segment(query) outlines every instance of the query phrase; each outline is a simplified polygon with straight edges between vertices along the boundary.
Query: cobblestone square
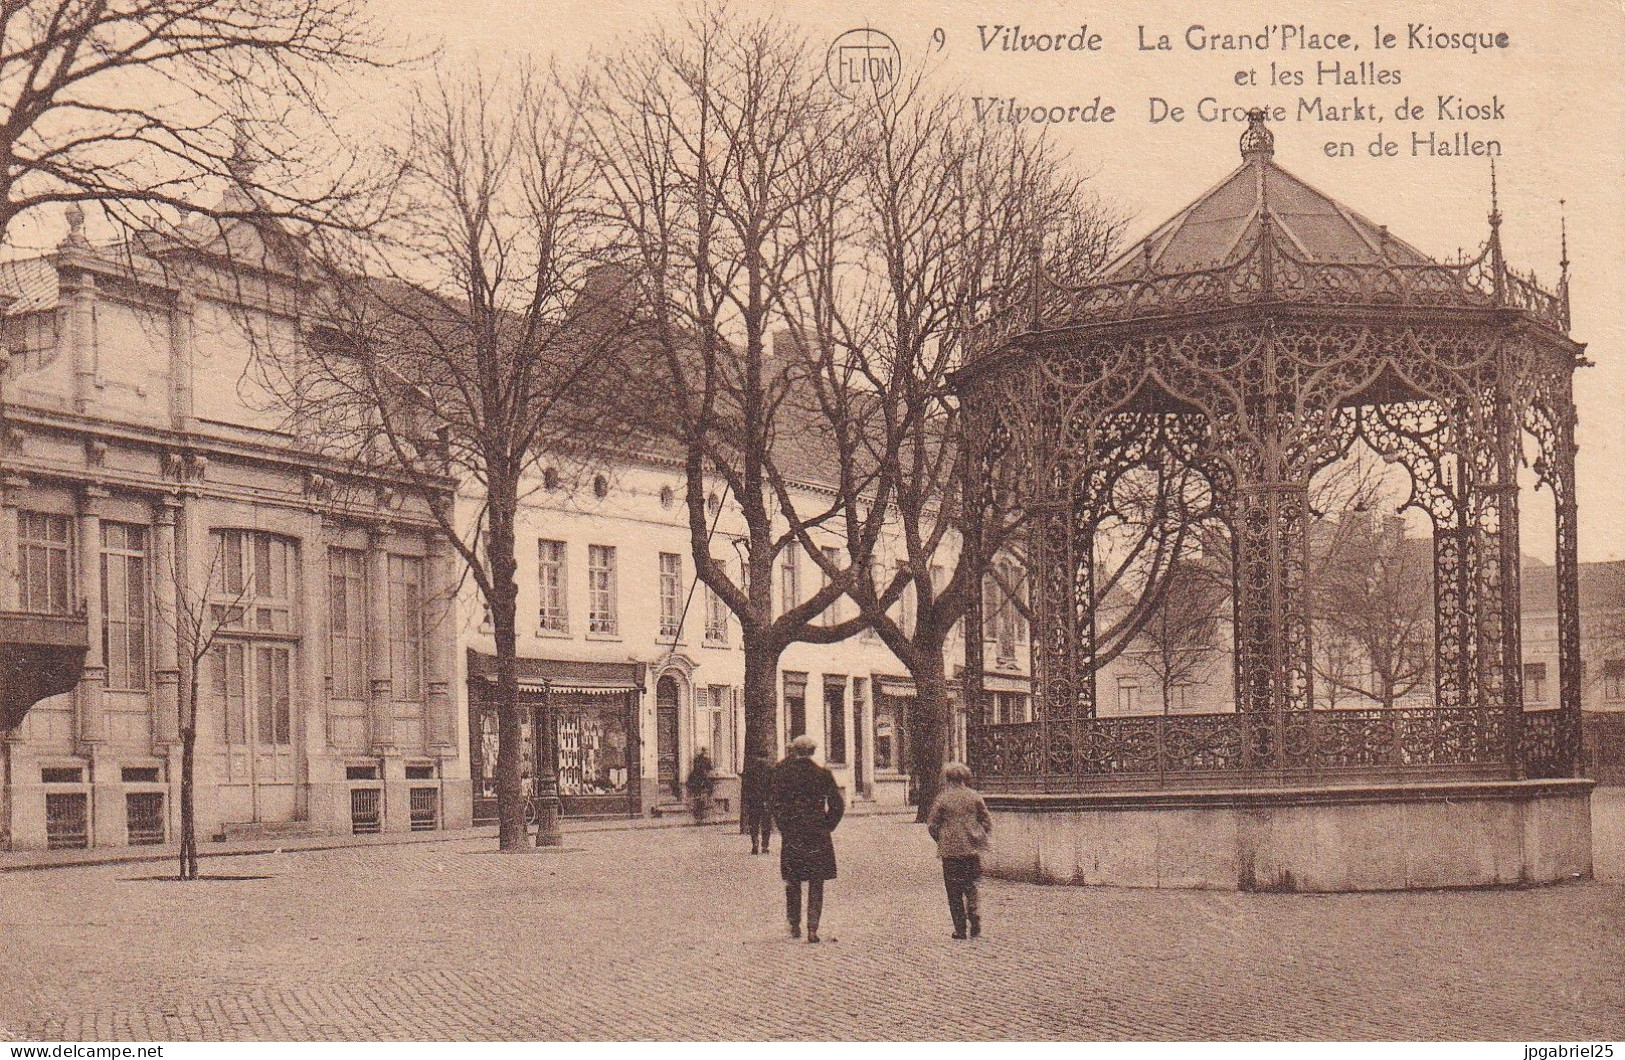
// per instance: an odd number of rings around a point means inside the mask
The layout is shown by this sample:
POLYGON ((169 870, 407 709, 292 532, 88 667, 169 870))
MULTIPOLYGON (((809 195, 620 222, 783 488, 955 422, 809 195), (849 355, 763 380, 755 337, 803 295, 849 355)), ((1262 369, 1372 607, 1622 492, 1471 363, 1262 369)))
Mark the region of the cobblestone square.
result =
POLYGON ((1595 797, 1597 880, 1536 889, 1318 896, 1052 887, 986 882, 987 933, 980 941, 953 942, 935 860, 922 829, 900 816, 851 817, 837 834, 841 878, 830 886, 822 946, 787 940, 775 858, 754 858, 731 826, 570 833, 568 851, 502 856, 485 840, 205 859, 204 873, 235 877, 183 885, 155 880, 168 864, 103 865, 0 874, 0 1031, 27 1040, 368 1039, 1621 1039, 1625 1033, 1625 799, 1617 790, 1595 797))

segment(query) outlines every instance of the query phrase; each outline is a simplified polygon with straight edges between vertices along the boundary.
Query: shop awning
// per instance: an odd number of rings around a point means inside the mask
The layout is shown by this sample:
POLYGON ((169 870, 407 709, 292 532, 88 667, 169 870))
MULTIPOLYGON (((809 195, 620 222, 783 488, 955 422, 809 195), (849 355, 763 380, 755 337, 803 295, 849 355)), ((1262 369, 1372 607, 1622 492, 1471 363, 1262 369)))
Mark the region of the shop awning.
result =
POLYGON ((1024 676, 1004 675, 993 673, 984 673, 983 680, 984 691, 999 692, 1016 692, 1027 693, 1031 691, 1031 679, 1024 676))
POLYGON ((518 683, 520 692, 540 694, 545 691, 552 694, 595 695, 607 696, 624 695, 630 692, 642 692, 640 687, 622 683, 601 684, 576 681, 547 682, 523 680, 518 683))
MULTIPOLYGON (((518 685, 521 692, 539 694, 545 688, 554 693, 594 695, 623 695, 630 692, 641 692, 644 687, 645 664, 636 662, 621 663, 585 660, 564 660, 521 657, 517 660, 518 685)), ((470 649, 467 656, 469 679, 494 685, 496 659, 492 656, 470 649)))

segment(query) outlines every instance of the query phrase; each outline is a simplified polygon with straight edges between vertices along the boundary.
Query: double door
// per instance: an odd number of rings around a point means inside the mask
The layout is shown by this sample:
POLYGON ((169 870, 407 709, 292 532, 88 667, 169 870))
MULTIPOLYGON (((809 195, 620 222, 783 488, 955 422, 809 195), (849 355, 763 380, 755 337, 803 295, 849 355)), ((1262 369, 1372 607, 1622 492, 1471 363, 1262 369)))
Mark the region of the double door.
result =
POLYGON ((295 677, 296 647, 289 641, 234 639, 220 641, 211 651, 208 684, 214 715, 222 724, 224 767, 222 798, 224 819, 230 822, 275 822, 293 820, 296 812, 295 784, 296 766, 292 728, 292 688, 295 677))

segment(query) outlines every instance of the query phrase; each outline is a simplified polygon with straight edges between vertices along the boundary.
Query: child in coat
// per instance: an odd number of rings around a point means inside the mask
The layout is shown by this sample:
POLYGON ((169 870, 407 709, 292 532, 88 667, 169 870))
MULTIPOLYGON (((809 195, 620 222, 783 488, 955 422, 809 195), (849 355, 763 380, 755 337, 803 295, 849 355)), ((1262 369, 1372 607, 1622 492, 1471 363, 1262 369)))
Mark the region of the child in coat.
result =
POLYGON ((977 882, 981 875, 980 854, 987 848, 992 821, 982 795, 968 785, 972 774, 966 765, 954 761, 943 768, 943 787, 931 809, 928 820, 929 834, 936 840, 954 929, 952 937, 960 940, 978 936, 981 930, 981 923, 977 882))

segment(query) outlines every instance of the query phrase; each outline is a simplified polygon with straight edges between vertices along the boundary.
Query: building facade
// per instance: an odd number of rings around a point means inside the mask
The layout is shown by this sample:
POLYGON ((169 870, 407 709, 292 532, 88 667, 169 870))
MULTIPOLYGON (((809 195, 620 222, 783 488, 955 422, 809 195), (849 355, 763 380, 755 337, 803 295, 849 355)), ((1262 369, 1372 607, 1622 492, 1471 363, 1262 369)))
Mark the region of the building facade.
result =
MULTIPOLYGON (((1579 563, 1581 630, 1581 691, 1584 774, 1602 784, 1625 785, 1625 560, 1579 563)), ((1554 567, 1526 560, 1522 573, 1523 696, 1527 707, 1547 707, 1556 703, 1558 634, 1554 567)))
POLYGON ((469 819, 466 744, 451 692, 456 629, 447 614, 456 565, 437 541, 430 513, 384 479, 356 478, 311 457, 285 432, 256 368, 255 343, 303 340, 292 278, 273 266, 248 270, 204 251, 148 255, 91 246, 74 217, 69 236, 53 255, 4 265, 0 286, 7 300, 0 495, 0 612, 83 616, 90 643, 76 689, 40 701, 1 737, 0 841, 14 849, 162 843, 177 839, 183 706, 197 644, 196 801, 200 838, 456 827, 469 819))
MULTIPOLYGON (((695 752, 705 748, 718 773, 717 796, 735 808, 744 750, 743 655, 737 620, 695 574, 681 464, 651 459, 625 459, 570 477, 542 467, 526 492, 518 522, 520 696, 526 709, 526 769, 531 769, 530 723, 545 696, 554 716, 561 803, 566 816, 645 815, 679 804, 695 752)), ((777 729, 781 745, 797 734, 810 734, 847 797, 900 805, 910 798, 907 765, 914 686, 905 668, 871 631, 832 645, 793 644, 779 660, 777 729)), ((459 691, 468 716, 475 821, 496 819, 494 646, 477 590, 466 585, 460 614, 459 691)), ((822 568, 795 549, 775 562, 774 605, 803 600, 817 591, 822 568)), ((743 546, 740 514, 712 489, 712 554, 739 577, 743 546)), ((950 748, 963 753, 963 718, 955 711, 950 748)), ((1025 696, 1025 676, 1011 661, 1010 694, 1025 696)), ((463 496, 460 518, 470 523, 478 512, 478 497, 463 496)), ((833 622, 849 617, 853 603, 843 599, 826 616, 833 622)), ((909 622, 907 600, 899 604, 899 619, 909 622)), ((946 658, 964 657, 956 642, 946 658)))

